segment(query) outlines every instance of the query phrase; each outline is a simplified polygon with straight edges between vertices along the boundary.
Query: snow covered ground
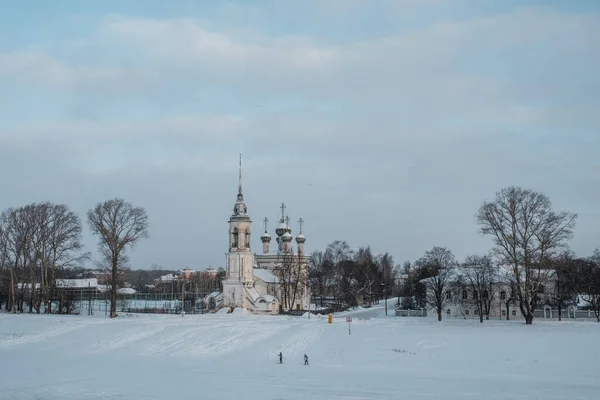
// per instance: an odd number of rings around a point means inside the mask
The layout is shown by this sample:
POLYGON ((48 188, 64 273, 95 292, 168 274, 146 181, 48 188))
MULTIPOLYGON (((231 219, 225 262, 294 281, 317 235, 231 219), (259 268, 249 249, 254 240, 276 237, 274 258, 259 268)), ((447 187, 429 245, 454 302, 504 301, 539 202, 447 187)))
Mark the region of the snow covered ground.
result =
POLYGON ((432 318, 413 318, 385 317, 380 306, 369 309, 337 314, 330 326, 326 317, 319 318, 215 314, 211 315, 136 315, 110 320, 103 315, 89 316, 0 315, 0 399, 390 399, 528 399, 600 399, 600 382, 598 368, 600 364, 600 324, 589 322, 539 322, 527 327, 522 322, 492 321, 480 325, 478 321, 450 320, 439 323, 432 318), (348 315, 354 316, 350 335, 344 318, 348 315), (283 351, 284 365, 278 365, 278 351, 283 351), (310 366, 302 365, 305 352, 309 356, 310 366))

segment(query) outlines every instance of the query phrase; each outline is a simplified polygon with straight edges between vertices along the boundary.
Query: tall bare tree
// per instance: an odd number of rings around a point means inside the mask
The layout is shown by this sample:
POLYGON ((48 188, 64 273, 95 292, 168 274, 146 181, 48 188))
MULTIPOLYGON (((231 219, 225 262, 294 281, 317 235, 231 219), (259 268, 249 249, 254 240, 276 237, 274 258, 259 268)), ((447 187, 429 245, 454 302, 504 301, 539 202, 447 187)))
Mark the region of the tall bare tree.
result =
POLYGON ((278 263, 274 270, 274 274, 278 277, 281 294, 281 304, 284 309, 292 310, 296 302, 308 289, 308 266, 304 260, 302 254, 296 254, 292 251, 285 253, 281 253, 278 257, 278 263))
POLYGON ((57 204, 59 205, 51 205, 49 218, 46 226, 45 243, 43 250, 43 258, 41 274, 41 291, 46 313, 51 313, 52 296, 55 290, 56 271, 59 269, 70 268, 81 265, 82 262, 90 258, 90 253, 81 253, 83 248, 82 239, 82 222, 79 216, 71 210, 65 205, 57 204))
POLYGON ((484 203, 479 209, 476 217, 482 234, 491 236, 495 245, 494 249, 501 262, 512 267, 520 310, 527 324, 532 324, 535 310, 539 301, 539 291, 548 280, 551 271, 548 267, 548 261, 567 245, 568 240, 572 237, 577 215, 567 212, 554 212, 549 197, 534 191, 517 187, 510 187, 497 192, 495 201, 484 203))
POLYGON ((352 304, 353 299, 356 297, 353 293, 354 274, 355 270, 352 258, 354 253, 346 241, 336 240, 328 245, 325 251, 325 257, 333 263, 334 269, 332 281, 332 294, 335 300, 342 300, 347 303, 352 304))
POLYGON ((89 210, 87 216, 88 223, 92 233, 99 237, 98 247, 104 264, 110 266, 111 276, 111 303, 110 318, 117 317, 117 295, 119 271, 127 265, 128 261, 126 250, 134 247, 142 239, 148 237, 148 228, 149 224, 148 217, 144 208, 134 206, 123 199, 115 198, 102 203, 98 203, 95 208, 89 210))
POLYGON ((6 227, 8 238, 8 256, 10 260, 9 305, 13 313, 24 312, 24 307, 26 299, 27 287, 24 283, 26 280, 26 275, 31 247, 31 240, 33 233, 33 228, 29 220, 29 212, 24 206, 16 209, 11 208, 5 211, 7 223, 6 227))
POLYGON ((333 262, 326 252, 318 251, 314 251, 309 260, 309 279, 311 291, 316 297, 320 299, 321 306, 323 306, 325 297, 327 297, 330 293, 335 271, 333 262))
POLYGON ((384 286, 383 291, 384 297, 388 297, 392 292, 395 287, 395 282, 394 263, 393 256, 386 252, 387 253, 381 254, 377 257, 377 263, 382 276, 381 275, 381 280, 384 286))
POLYGON ((479 316, 480 322, 483 323, 484 315, 488 321, 492 303, 496 295, 498 276, 496 268, 493 265, 491 257, 487 256, 481 256, 473 255, 467 257, 465 261, 461 266, 460 270, 464 278, 464 282, 471 292, 470 303, 475 306, 479 316))
POLYGON ((417 267, 424 270, 424 273, 429 276, 421 281, 425 287, 427 304, 435 309, 438 317, 438 321, 442 321, 442 314, 445 307, 451 299, 452 293, 452 282, 456 277, 456 270, 457 262, 452 252, 448 248, 436 246, 427 252, 419 259, 415 263, 417 267))
POLYGON ((373 303, 375 297, 379 298, 383 294, 380 288, 382 276, 381 270, 376 258, 373 255, 370 246, 359 248, 354 257, 353 270, 351 274, 353 281, 348 285, 355 302, 360 297, 364 297, 368 296, 369 304, 373 303))

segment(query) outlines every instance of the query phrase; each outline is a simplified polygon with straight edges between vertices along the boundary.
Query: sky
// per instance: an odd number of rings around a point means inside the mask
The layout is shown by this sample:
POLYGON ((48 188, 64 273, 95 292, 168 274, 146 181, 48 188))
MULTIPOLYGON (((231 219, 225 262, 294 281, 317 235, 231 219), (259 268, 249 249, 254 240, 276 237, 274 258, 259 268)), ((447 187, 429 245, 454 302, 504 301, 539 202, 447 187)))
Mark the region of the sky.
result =
POLYGON ((504 187, 515 185, 548 194, 555 209, 579 214, 571 248, 584 257, 600 246, 600 50, 600 5, 595 1, 328 0, 284 1, 56 1, 1 1, 0 23, 0 210, 40 201, 66 204, 83 218, 85 247, 97 259, 96 242, 85 222, 85 213, 99 202, 117 197, 147 209, 151 234, 130 253, 132 268, 201 268, 224 266, 229 218, 233 211, 238 183, 238 156, 242 153, 244 195, 253 224, 253 251, 261 252, 262 219, 269 218, 269 231, 273 236, 283 201, 295 236, 302 217, 307 252, 323 249, 333 240, 345 240, 353 248, 369 245, 375 253, 390 252, 396 262, 413 261, 434 246, 447 246, 459 258, 489 251, 493 243, 479 234, 474 213, 504 187))

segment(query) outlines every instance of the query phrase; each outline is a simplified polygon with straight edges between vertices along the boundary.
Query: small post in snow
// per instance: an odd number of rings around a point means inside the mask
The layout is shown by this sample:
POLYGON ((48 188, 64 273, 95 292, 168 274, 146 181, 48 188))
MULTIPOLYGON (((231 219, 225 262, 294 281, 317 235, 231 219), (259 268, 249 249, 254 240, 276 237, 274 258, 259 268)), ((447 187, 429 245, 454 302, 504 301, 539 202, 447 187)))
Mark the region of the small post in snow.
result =
POLYGON ((352 317, 348 316, 347 318, 346 316, 346 321, 348 322, 349 334, 350 335, 351 335, 351 331, 350 327, 352 322, 352 317))

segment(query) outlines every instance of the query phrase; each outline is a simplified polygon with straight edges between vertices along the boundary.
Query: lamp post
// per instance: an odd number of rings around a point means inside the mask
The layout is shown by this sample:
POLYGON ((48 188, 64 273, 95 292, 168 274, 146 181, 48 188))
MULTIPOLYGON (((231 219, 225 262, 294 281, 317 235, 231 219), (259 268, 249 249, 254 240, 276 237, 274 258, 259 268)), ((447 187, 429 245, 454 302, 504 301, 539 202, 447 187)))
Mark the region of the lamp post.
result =
POLYGON ((181 301, 181 316, 183 317, 185 313, 184 311, 185 297, 185 289, 186 281, 185 278, 182 282, 182 286, 181 301))

